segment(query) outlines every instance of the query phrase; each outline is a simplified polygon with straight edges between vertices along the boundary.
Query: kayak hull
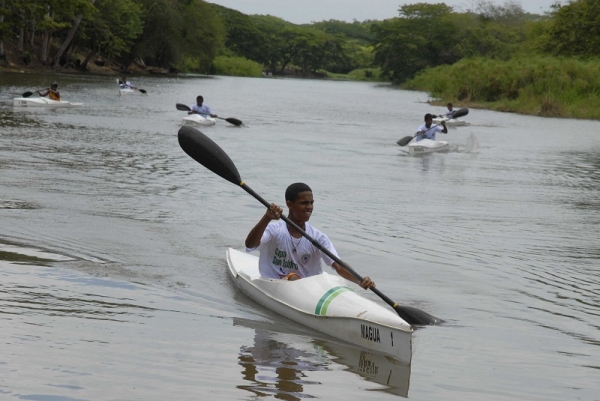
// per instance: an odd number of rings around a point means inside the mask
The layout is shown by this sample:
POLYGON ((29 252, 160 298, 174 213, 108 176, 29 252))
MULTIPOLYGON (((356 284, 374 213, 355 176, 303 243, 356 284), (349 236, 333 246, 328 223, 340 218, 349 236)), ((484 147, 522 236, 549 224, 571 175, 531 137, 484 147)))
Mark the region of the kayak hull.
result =
POLYGON ((40 97, 36 97, 32 98, 13 98, 13 106, 18 107, 37 107, 60 108, 74 108, 83 107, 83 103, 74 103, 67 101, 57 101, 40 97))
POLYGON ((194 127, 203 126, 211 126, 216 124, 216 119, 211 117, 205 117, 198 114, 191 114, 187 117, 183 118, 183 122, 182 125, 186 125, 194 127))
POLYGON ((390 357, 405 363, 410 363, 412 355, 412 327, 402 319, 391 309, 361 296, 349 286, 353 284, 339 276, 326 273, 294 281, 262 278, 258 271, 258 260, 256 256, 229 248, 227 252, 227 259, 230 272, 237 286, 249 297, 266 308, 298 323, 341 340, 390 357))
POLYGON ((445 122, 447 126, 467 126, 471 124, 467 122, 462 120, 455 119, 437 118, 433 118, 433 124, 439 124, 443 121, 445 122))
POLYGON ((450 147, 448 141, 436 141, 428 139, 423 139, 417 142, 414 138, 407 146, 409 154, 415 156, 425 154, 440 152, 445 152, 449 151, 450 147))

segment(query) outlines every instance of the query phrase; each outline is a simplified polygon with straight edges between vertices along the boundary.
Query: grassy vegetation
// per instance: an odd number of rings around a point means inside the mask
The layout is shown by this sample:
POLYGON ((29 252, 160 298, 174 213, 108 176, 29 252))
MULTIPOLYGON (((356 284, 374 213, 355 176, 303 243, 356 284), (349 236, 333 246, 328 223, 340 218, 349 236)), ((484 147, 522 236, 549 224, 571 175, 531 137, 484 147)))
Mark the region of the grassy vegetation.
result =
POLYGON ((243 57, 225 56, 218 56, 213 60, 213 65, 216 75, 251 77, 261 77, 263 68, 261 64, 243 57))
POLYGON ((505 61, 486 58, 464 59, 450 66, 441 66, 423 71, 412 80, 405 83, 402 88, 427 91, 433 97, 442 99, 440 103, 452 102, 465 106, 485 108, 495 110, 553 117, 582 118, 600 119, 600 61, 596 60, 585 61, 572 58, 560 58, 540 56, 533 56, 525 58, 515 58, 505 61))

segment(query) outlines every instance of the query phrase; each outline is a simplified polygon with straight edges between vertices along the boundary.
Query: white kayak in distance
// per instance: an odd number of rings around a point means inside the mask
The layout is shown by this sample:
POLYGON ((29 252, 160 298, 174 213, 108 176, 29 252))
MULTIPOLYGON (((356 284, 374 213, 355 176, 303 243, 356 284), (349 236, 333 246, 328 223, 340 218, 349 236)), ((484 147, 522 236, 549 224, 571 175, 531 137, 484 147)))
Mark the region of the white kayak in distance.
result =
POLYGON ((129 95, 137 93, 137 91, 131 88, 120 88, 119 90, 119 94, 120 96, 129 95))
POLYGON ((119 79, 116 79, 116 81, 119 86, 119 95, 122 96, 136 94, 143 94, 141 95, 148 94, 146 90, 133 87, 125 87, 119 79))
POLYGON ((438 116, 433 118, 433 123, 439 125, 444 121, 448 127, 455 126, 453 127, 460 126, 467 126, 471 124, 467 122, 457 118, 463 117, 469 113, 468 108, 462 108, 457 110, 453 110, 452 116, 438 116))
POLYGON ((28 98, 22 97, 18 98, 13 98, 13 106, 18 107, 37 107, 60 108, 74 108, 83 107, 83 103, 76 103, 62 100, 60 101, 53 100, 42 97, 26 97, 28 98))
POLYGON ((211 126, 216 124, 216 119, 209 116, 205 117, 199 114, 191 114, 183 119, 182 125, 193 126, 191 127, 206 126, 211 126))
POLYGON ((268 309, 298 323, 335 338, 393 358, 404 363, 410 363, 412 356, 412 338, 413 328, 392 309, 379 304, 360 295, 350 287, 351 283, 340 276, 326 273, 293 281, 264 278, 260 276, 258 268, 258 257, 230 248, 227 251, 227 260, 230 272, 237 286, 249 297, 268 309))
POLYGON ((449 119, 441 117, 437 117, 432 119, 434 124, 439 124, 443 121, 445 122, 447 126, 451 127, 452 126, 467 126, 471 124, 463 120, 453 119, 455 118, 449 119))

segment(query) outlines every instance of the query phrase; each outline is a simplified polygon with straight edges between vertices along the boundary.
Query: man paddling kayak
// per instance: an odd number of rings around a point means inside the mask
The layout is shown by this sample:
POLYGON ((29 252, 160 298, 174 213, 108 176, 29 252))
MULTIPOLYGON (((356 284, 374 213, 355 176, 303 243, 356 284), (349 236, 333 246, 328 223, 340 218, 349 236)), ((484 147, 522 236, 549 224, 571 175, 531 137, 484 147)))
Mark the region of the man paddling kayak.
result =
MULTIPOLYGON (((245 242, 247 253, 256 249, 260 250, 259 263, 259 271, 262 277, 278 279, 295 280, 316 275, 323 273, 321 259, 341 276, 357 284, 366 289, 375 287, 375 283, 367 276, 360 283, 356 278, 336 262, 323 253, 297 231, 280 218, 284 210, 275 204, 271 204, 262 218, 249 233, 245 242)), ((287 188, 285 194, 286 204, 289 209, 288 218, 300 227, 311 237, 337 257, 337 253, 328 237, 324 233, 307 223, 313 211, 314 200, 312 191, 309 186, 303 183, 294 183, 287 188)))
POLYGON ((57 88, 58 88, 58 84, 57 82, 53 82, 50 87, 51 88, 46 88, 44 92, 39 91, 35 91, 37 92, 39 96, 43 97, 48 96, 50 100, 60 101, 60 94, 57 88))
POLYGON ((191 105, 189 106, 191 110, 187 113, 190 114, 198 114, 205 115, 203 116, 209 115, 214 118, 214 117, 218 117, 217 115, 213 113, 209 106, 205 105, 203 105, 203 100, 204 102, 203 96, 198 95, 196 99, 197 104, 191 105))
POLYGON ((441 121, 441 126, 439 125, 432 126, 433 118, 432 114, 428 113, 424 116, 425 124, 418 127, 416 135, 417 137, 417 141, 427 138, 435 141, 435 137, 437 132, 441 132, 445 134, 448 132, 447 127, 445 121, 441 121))

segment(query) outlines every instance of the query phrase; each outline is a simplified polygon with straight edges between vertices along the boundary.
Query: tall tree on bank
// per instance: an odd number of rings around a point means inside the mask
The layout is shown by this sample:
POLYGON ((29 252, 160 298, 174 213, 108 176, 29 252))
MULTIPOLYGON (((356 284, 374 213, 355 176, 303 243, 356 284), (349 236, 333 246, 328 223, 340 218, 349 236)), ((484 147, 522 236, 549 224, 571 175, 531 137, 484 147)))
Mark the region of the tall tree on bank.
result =
POLYGON ((143 11, 141 6, 132 0, 97 0, 95 4, 98 10, 92 19, 83 21, 80 27, 80 36, 74 42, 80 48, 89 50, 87 55, 79 67, 80 70, 86 70, 91 59, 97 55, 110 59, 114 59, 130 52, 133 43, 143 31, 143 11))
POLYGON ((399 7, 400 17, 384 21, 380 24, 374 24, 371 29, 375 37, 375 62, 381 66, 383 74, 395 83, 400 83, 413 77, 420 70, 442 64, 455 62, 459 59, 447 50, 455 45, 453 38, 457 29, 447 17, 453 12, 451 7, 441 3, 436 4, 418 3, 399 7))
POLYGON ((547 40, 542 47, 552 55, 569 56, 597 57, 600 50, 600 0, 577 0, 563 6, 559 5, 553 6, 554 10, 551 16, 550 26, 547 40))
POLYGON ((85 16, 89 16, 97 10, 93 6, 96 0, 80 0, 75 3, 71 0, 71 10, 76 13, 71 26, 65 39, 55 54, 53 60, 53 66, 55 67, 59 65, 62 57, 73 39, 81 21, 85 16))
POLYGON ((196 70, 203 72, 209 72, 210 66, 218 51, 223 48, 225 39, 225 29, 221 20, 210 5, 200 0, 136 0, 143 6, 145 13, 144 32, 135 42, 129 61, 138 58, 144 60, 152 65, 167 68, 176 68, 185 58, 192 59, 196 65, 196 70))

